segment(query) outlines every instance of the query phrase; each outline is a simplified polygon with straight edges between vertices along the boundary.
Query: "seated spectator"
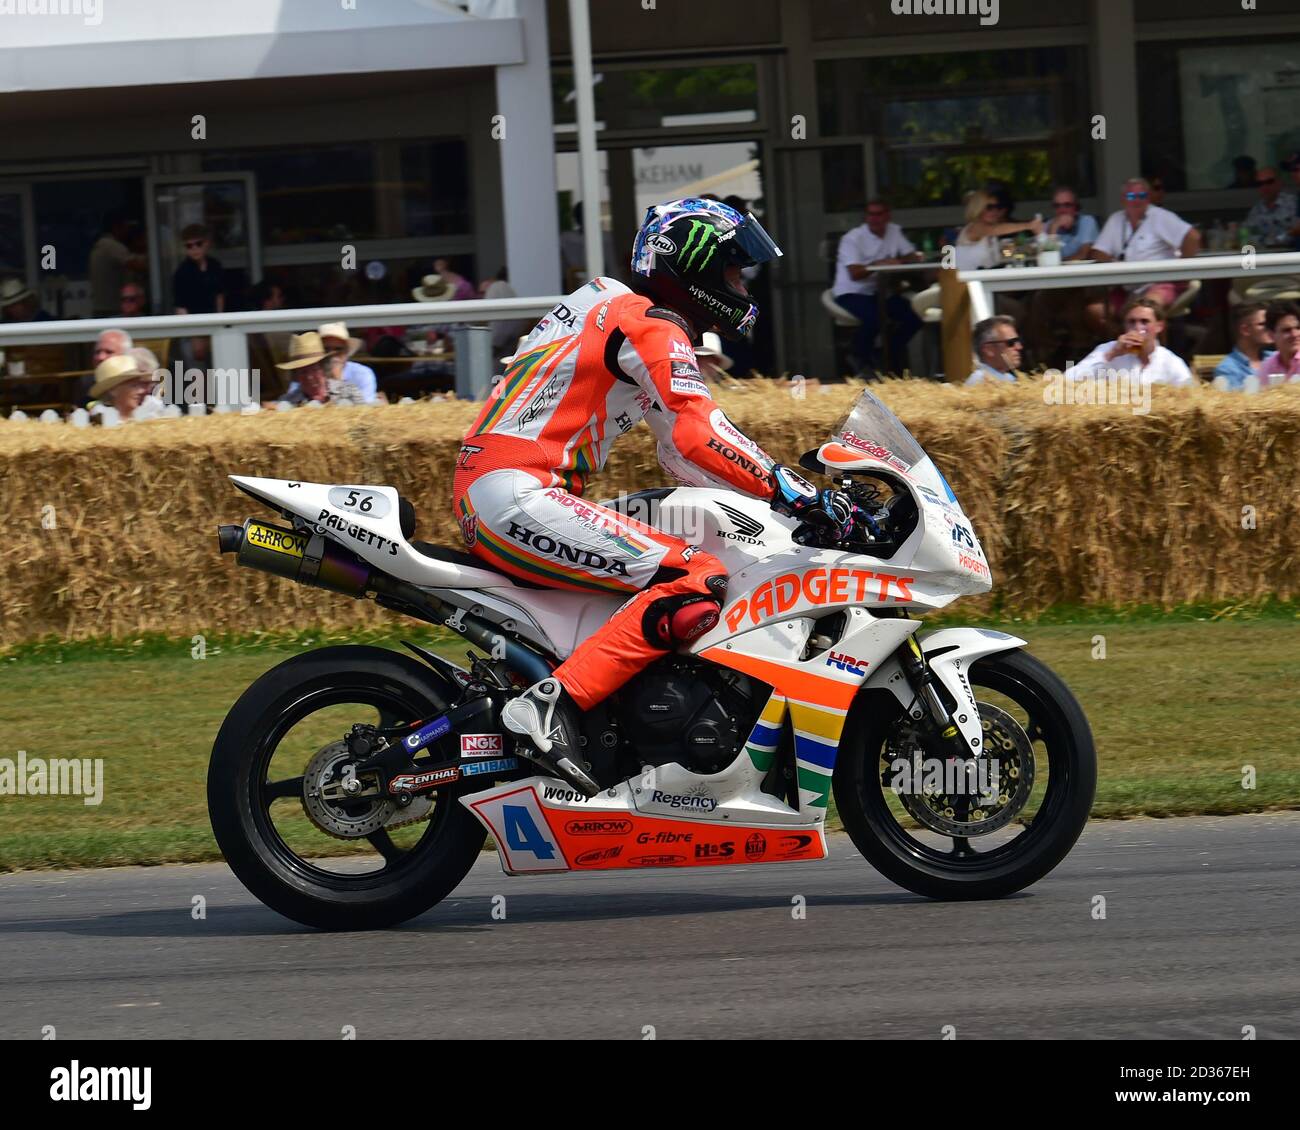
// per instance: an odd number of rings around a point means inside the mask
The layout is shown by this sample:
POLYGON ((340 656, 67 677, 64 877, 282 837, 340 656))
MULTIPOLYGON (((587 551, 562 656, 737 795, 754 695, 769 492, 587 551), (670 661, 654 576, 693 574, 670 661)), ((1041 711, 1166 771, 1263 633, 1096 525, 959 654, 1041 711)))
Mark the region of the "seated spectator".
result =
POLYGON ((1235 340, 1235 347, 1214 370, 1214 377, 1224 377, 1228 382, 1230 389, 1241 389, 1246 378, 1257 374, 1262 360, 1273 352, 1269 347, 1272 337, 1266 324, 1266 306, 1262 303, 1244 303, 1234 308, 1232 312, 1235 340))
POLYGON ((317 329, 326 350, 336 359, 339 378, 357 387, 362 403, 372 403, 376 401, 378 384, 375 372, 369 367, 351 360, 362 344, 361 339, 350 336, 345 323, 326 323, 317 329))
POLYGON ((1053 192, 1052 204, 1054 216, 1047 224, 1046 234, 1056 237, 1061 243, 1060 251, 1062 260, 1077 260, 1086 258, 1099 233, 1099 224, 1093 216, 1081 213, 1079 200, 1076 192, 1070 186, 1060 185, 1053 192))
POLYGON ((457 301, 475 299, 477 295, 474 286, 470 281, 451 269, 449 260, 445 258, 439 258, 434 261, 433 267, 435 272, 453 287, 452 300, 457 301))
POLYGON ((176 269, 173 278, 174 313, 182 315, 221 312, 225 311, 225 302, 223 270, 219 261, 209 255, 212 237, 209 230, 204 224, 191 224, 183 229, 181 235, 185 257, 176 269))
POLYGON ((35 291, 17 277, 9 277, 0 282, 0 321, 12 323, 43 321, 51 320, 51 316, 39 307, 35 291))
POLYGON ((103 331, 98 335, 92 357, 92 363, 97 367, 102 361, 111 356, 121 355, 130 350, 133 346, 132 338, 126 330, 114 328, 103 331))
POLYGON ((1268 306, 1264 322, 1272 335, 1277 352, 1265 359, 1258 368, 1257 374, 1261 388, 1300 381, 1300 305, 1290 301, 1278 301, 1268 306))
POLYGON ((999 222, 998 217, 1006 211, 1006 205, 999 203, 993 195, 983 190, 975 190, 965 197, 965 224, 959 232, 955 248, 955 266, 959 271, 997 267, 1001 264, 1001 254, 998 242, 999 238, 1021 232, 1029 232, 1036 236, 1043 232, 1043 222, 1037 219, 1026 222, 999 222))
POLYGON ((264 278, 249 290, 249 304, 251 309, 258 310, 278 310, 286 307, 287 301, 284 289, 280 283, 264 278))
POLYGON ((108 357, 96 367, 94 376, 95 382, 90 390, 91 402, 89 414, 102 416, 105 408, 113 408, 122 421, 131 420, 148 400, 154 399, 159 409, 163 406, 161 401, 152 396, 156 382, 157 360, 147 349, 133 349, 126 353, 108 357))
MULTIPOLYGON (((292 334, 285 332, 263 332, 248 334, 248 346, 251 366, 255 371, 258 384, 258 397, 263 403, 278 400, 287 390, 289 383, 287 376, 277 368, 277 359, 287 353, 292 334)), ((284 288, 278 283, 264 279, 249 291, 249 303, 253 310, 278 310, 287 306, 284 288)))
MULTIPOLYGON (((1201 248, 1201 235, 1192 225, 1171 211, 1150 203, 1150 186, 1144 178, 1132 178, 1124 184, 1124 207, 1108 217, 1088 256, 1095 261, 1152 261, 1194 256, 1201 248)), ((1187 281, 1140 284, 1134 288, 1114 287, 1108 296, 1111 309, 1117 308, 1135 293, 1152 298, 1166 308, 1188 287, 1187 281)), ((1102 303, 1093 303, 1090 312, 1095 325, 1105 325, 1107 311, 1102 303)))
POLYGON ((123 285, 120 290, 116 316, 123 317, 139 317, 148 314, 147 297, 142 286, 138 283, 130 282, 123 285))
MULTIPOLYGON (((852 345, 856 363, 863 372, 875 366, 875 339, 880 329, 877 282, 870 268, 921 260, 922 256, 904 235, 899 226, 890 221, 891 209, 884 200, 872 199, 866 206, 864 223, 846 232, 839 241, 833 290, 835 301, 860 320, 852 345)), ((911 306, 901 295, 894 294, 886 300, 886 312, 890 321, 887 363, 898 365, 904 356, 907 343, 922 325, 911 306)))
POLYGON ((1162 177, 1154 174, 1148 174, 1144 176, 1149 186, 1149 198, 1151 205, 1163 207, 1166 192, 1162 177))
MULTIPOLYGON (((516 319, 514 320, 498 320, 491 323, 491 344, 494 356, 514 352, 514 344, 520 336, 527 333, 532 324, 532 319, 516 319)), ((509 299, 517 297, 517 293, 508 281, 507 269, 503 267, 494 279, 481 281, 479 290, 481 297, 487 300, 509 299)))
POLYGON ((1232 182, 1225 188, 1230 189, 1253 187, 1257 180, 1256 159, 1248 155, 1241 155, 1233 159, 1232 165, 1234 171, 1232 182))
POLYGON ((968 387, 988 381, 1014 383, 1020 376, 1018 370, 1023 354, 1023 344, 1017 330, 1014 318, 1004 315, 995 315, 979 322, 973 329, 973 342, 978 364, 965 382, 968 387))
POLYGON ((1277 170, 1270 166, 1259 170, 1257 183, 1260 198, 1248 213, 1245 222, 1255 243, 1261 246, 1274 247, 1290 244, 1295 235, 1300 234, 1300 227, 1297 223, 1297 199, 1295 195, 1281 190, 1281 181, 1277 170))
POLYGON ((1122 312, 1124 331, 1116 340, 1103 343, 1076 365, 1067 369, 1064 375, 1066 381, 1106 376, 1113 372, 1133 373, 1143 385, 1159 383, 1185 387, 1194 383, 1192 374, 1181 358, 1158 342, 1165 328, 1164 307, 1156 300, 1142 295, 1129 299, 1122 312))
POLYGON ((300 406, 310 401, 343 405, 363 403, 360 390, 326 368, 332 357, 325 348, 320 333, 308 332, 291 338, 289 353, 289 360, 278 364, 277 368, 293 374, 294 378, 288 389, 278 402, 300 406))

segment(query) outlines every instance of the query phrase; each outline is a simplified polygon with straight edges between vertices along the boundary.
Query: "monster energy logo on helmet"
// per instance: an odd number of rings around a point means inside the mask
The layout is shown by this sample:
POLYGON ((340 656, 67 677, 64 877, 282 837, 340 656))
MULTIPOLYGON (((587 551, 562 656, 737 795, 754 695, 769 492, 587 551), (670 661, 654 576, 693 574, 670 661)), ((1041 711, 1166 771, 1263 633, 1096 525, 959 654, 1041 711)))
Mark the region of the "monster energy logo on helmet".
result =
POLYGON ((718 246, 717 231, 712 225, 693 218, 690 222, 691 229, 678 255, 678 263, 682 270, 703 269, 711 259, 718 246), (696 260, 703 251, 703 257, 697 264, 696 260))

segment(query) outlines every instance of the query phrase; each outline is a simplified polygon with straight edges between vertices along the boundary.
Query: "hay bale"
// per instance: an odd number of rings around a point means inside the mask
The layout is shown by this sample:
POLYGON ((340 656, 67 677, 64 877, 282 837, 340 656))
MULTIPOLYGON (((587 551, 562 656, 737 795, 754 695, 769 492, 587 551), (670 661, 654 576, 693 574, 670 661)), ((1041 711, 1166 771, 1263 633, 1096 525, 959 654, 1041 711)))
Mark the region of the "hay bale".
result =
MULTIPOLYGON (((354 602, 235 566, 217 555, 214 528, 261 510, 229 485, 227 474, 393 485, 416 505, 424 539, 459 545, 450 505, 451 474, 461 437, 479 409, 471 403, 440 403, 156 421, 112 430, 9 424, 0 429, 0 500, 7 516, 9 537, 0 547, 0 646, 55 634, 67 638, 159 631, 175 635, 312 626, 339 628, 380 622, 391 615, 368 602, 354 602)), ((921 381, 887 381, 872 388, 900 415, 948 478, 985 545, 999 598, 1011 609, 1032 613, 1058 603, 1177 603, 1297 595, 1296 531, 1300 526, 1300 386, 1249 397, 1206 390, 1156 390, 1147 416, 1119 406, 1046 405, 1039 385, 984 385, 970 389, 921 381), (1254 524, 1243 520, 1243 506, 1254 506, 1254 524)), ((822 443, 856 398, 858 387, 808 385, 799 399, 787 381, 734 382, 717 396, 732 419, 777 458, 789 461, 822 443)), ((664 483, 648 428, 637 428, 616 446, 607 469, 589 485, 588 497, 599 498, 664 483)))

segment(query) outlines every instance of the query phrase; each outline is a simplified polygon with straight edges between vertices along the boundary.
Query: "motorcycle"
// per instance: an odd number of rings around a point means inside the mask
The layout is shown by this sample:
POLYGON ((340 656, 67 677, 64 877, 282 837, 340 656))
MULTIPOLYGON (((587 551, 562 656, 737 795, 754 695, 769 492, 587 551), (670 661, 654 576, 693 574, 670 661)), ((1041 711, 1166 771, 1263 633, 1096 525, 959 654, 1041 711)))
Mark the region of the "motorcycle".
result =
POLYGON ((334 930, 384 927, 419 915, 447 896, 469 871, 490 833, 507 875, 793 862, 825 858, 830 802, 861 855, 896 885, 935 899, 992 899, 1029 887, 1063 860, 1085 825, 1095 790, 1096 756, 1088 721, 1070 690, 1013 635, 978 627, 921 631, 920 615, 991 588, 991 573, 974 529, 941 472, 898 418, 867 390, 831 439, 799 462, 847 491, 865 516, 844 540, 774 512, 762 501, 728 491, 679 487, 643 491, 604 504, 698 545, 724 562, 730 581, 718 624, 683 650, 667 654, 582 718, 582 767, 602 788, 590 797, 527 761, 499 720, 504 702, 546 675, 617 609, 620 597, 535 587, 513 579, 468 553, 415 540, 415 510, 392 487, 336 485, 231 476, 237 488, 281 514, 288 526, 255 519, 219 528, 220 548, 243 565, 377 604, 456 632, 473 646, 463 667, 407 641, 408 654, 375 646, 334 646, 303 653, 265 672, 235 703, 215 739, 208 777, 208 807, 217 842, 236 875, 264 904, 305 925, 334 930), (321 833, 357 849, 340 857, 322 855, 321 833))

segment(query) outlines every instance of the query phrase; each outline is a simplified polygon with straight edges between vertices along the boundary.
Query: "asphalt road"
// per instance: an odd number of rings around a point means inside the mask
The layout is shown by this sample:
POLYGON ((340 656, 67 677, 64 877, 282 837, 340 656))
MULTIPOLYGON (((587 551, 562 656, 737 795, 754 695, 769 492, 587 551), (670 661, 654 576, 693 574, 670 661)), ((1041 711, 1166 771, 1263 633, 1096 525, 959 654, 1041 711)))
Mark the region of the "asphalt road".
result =
POLYGON ((938 904, 897 889, 868 867, 844 836, 832 836, 832 859, 809 864, 511 879, 486 854, 450 901, 402 928, 371 934, 325 935, 286 922, 251 898, 222 864, 0 875, 0 1038, 38 1038, 47 1024, 62 1038, 340 1038, 349 1024, 358 1038, 591 1037, 626 1039, 700 1037, 886 1037, 936 1039, 952 1024, 958 1038, 1240 1038, 1247 1024, 1262 1038, 1300 1037, 1300 812, 1255 816, 1094 823, 1065 863, 1028 892, 997 903, 938 904), (492 895, 506 895, 506 920, 492 920, 492 895), (190 915, 195 894, 207 898, 206 920, 190 915), (792 899, 806 899, 806 919, 792 917, 792 899), (1105 897, 1105 919, 1094 918, 1097 895, 1105 897))

